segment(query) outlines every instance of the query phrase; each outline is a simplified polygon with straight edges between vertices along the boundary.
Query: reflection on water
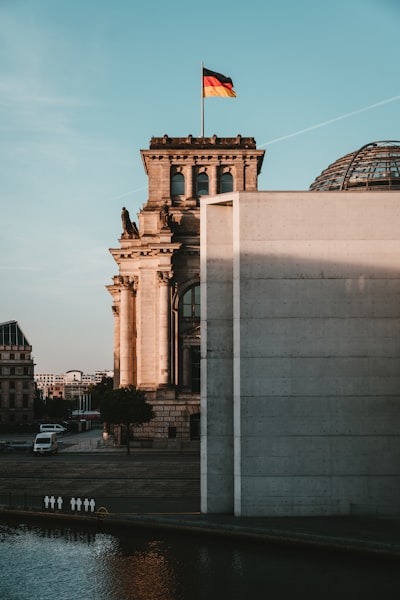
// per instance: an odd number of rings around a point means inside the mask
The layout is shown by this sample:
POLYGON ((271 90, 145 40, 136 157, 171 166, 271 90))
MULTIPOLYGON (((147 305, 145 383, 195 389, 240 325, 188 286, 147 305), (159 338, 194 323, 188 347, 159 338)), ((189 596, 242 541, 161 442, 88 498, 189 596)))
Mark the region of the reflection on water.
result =
POLYGON ((270 598, 289 598, 307 594, 311 598, 336 599, 340 597, 365 600, 381 598, 398 598, 397 585, 398 564, 378 559, 357 559, 349 555, 314 554, 298 550, 202 538, 146 532, 132 528, 117 535, 73 528, 45 528, 25 524, 13 525, 0 521, 0 600, 195 600, 248 600, 270 598))
POLYGON ((172 566, 169 562, 163 544, 158 541, 149 541, 141 548, 136 550, 133 555, 116 553, 107 556, 103 555, 102 560, 99 565, 101 574, 101 581, 99 588, 104 598, 114 598, 129 599, 133 598, 154 600, 159 599, 172 600, 179 597, 177 588, 176 575, 172 566))

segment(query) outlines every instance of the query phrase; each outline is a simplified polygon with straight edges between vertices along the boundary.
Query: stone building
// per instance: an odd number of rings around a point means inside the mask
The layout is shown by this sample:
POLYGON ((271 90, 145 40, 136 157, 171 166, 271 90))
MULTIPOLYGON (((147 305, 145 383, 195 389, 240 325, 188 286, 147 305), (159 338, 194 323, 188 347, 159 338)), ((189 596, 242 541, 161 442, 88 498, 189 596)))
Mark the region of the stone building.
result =
POLYGON ((171 138, 166 136, 152 139, 148 150, 142 150, 141 154, 148 181, 148 199, 140 211, 137 223, 132 221, 126 208, 122 209, 122 232, 118 247, 110 250, 118 266, 118 272, 108 289, 113 298, 114 328, 114 386, 119 387, 131 384, 145 391, 156 413, 156 419, 134 432, 136 437, 149 438, 161 445, 169 439, 177 443, 199 438, 200 373, 200 200, 206 196, 240 191, 255 192, 265 152, 257 149, 255 139, 239 136, 232 138, 195 138, 190 135, 186 138, 171 138))
POLYGON ((32 347, 22 331, 17 321, 9 321, 0 324, 0 425, 12 425, 28 423, 32 422, 34 414, 34 366, 32 354, 32 347))
POLYGON ((201 303, 202 307, 201 464, 201 508, 203 513, 232 513, 238 516, 400 515, 400 142, 374 142, 334 162, 314 181, 310 191, 235 192, 203 200, 201 210, 201 303))

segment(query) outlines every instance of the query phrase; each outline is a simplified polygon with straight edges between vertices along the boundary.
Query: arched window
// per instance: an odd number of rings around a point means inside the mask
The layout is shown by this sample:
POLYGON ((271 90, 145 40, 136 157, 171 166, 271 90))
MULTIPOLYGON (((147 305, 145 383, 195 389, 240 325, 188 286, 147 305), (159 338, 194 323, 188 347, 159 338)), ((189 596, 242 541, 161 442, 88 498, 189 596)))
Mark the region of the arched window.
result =
POLYGON ((184 195, 185 191, 185 181, 184 177, 182 173, 176 173, 172 176, 171 181, 171 196, 173 196, 184 195))
POLYGON ((181 305, 181 314, 184 319, 196 319, 196 320, 200 318, 200 286, 196 285, 185 292, 182 298, 181 305))
POLYGON ((208 175, 204 172, 202 172, 197 175, 196 182, 196 195, 199 196, 204 195, 208 195, 209 193, 209 180, 208 175))
POLYGON ((223 173, 220 179, 220 193, 232 192, 233 190, 233 178, 231 174, 232 173, 226 172, 224 173, 223 173))
POLYGON ((178 378, 180 386, 184 389, 198 394, 200 390, 200 286, 198 283, 185 291, 181 297, 179 303, 179 356, 178 360, 179 370, 178 378))

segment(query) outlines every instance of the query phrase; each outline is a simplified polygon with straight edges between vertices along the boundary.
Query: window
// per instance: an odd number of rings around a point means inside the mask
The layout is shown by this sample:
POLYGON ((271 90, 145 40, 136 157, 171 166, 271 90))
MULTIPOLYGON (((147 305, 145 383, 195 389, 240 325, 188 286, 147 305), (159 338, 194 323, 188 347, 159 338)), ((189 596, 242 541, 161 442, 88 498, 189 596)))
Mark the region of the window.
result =
POLYGON ((232 173, 226 172, 222 174, 220 181, 220 193, 232 192, 233 190, 233 178, 231 174, 232 173))
POLYGON ((191 440, 200 439, 200 413, 190 414, 190 438, 191 440))
POLYGON ((200 390, 200 285, 197 283, 184 291, 180 299, 179 308, 179 372, 178 376, 179 384, 184 389, 198 394, 200 390))
POLYGON ((173 196, 184 195, 185 191, 185 181, 184 177, 182 173, 177 173, 172 176, 171 183, 171 196, 173 196))
POLYGON ((169 426, 168 429, 168 438, 171 439, 176 439, 177 435, 177 428, 174 426, 169 426))
POLYGON ((185 318, 200 318, 200 286, 198 285, 189 289, 184 295, 182 299, 182 316, 185 318))
POLYGON ((200 346, 193 346, 191 349, 191 388, 193 392, 200 392, 200 346))
POLYGON ((196 195, 199 196, 204 195, 208 195, 209 193, 209 179, 207 173, 203 172, 197 175, 196 182, 196 195))

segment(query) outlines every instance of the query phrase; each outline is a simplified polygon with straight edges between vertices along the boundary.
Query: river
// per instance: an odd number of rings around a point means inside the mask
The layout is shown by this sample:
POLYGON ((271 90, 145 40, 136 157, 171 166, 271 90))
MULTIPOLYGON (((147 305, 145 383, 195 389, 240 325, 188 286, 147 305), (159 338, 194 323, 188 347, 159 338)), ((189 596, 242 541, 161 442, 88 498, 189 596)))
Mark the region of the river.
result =
POLYGON ((88 528, 30 524, 21 522, 0 521, 0 600, 265 600, 284 600, 299 597, 351 600, 398 599, 398 562, 378 558, 358 557, 348 554, 311 553, 305 550, 218 539, 140 530, 133 528, 111 534, 88 528))

